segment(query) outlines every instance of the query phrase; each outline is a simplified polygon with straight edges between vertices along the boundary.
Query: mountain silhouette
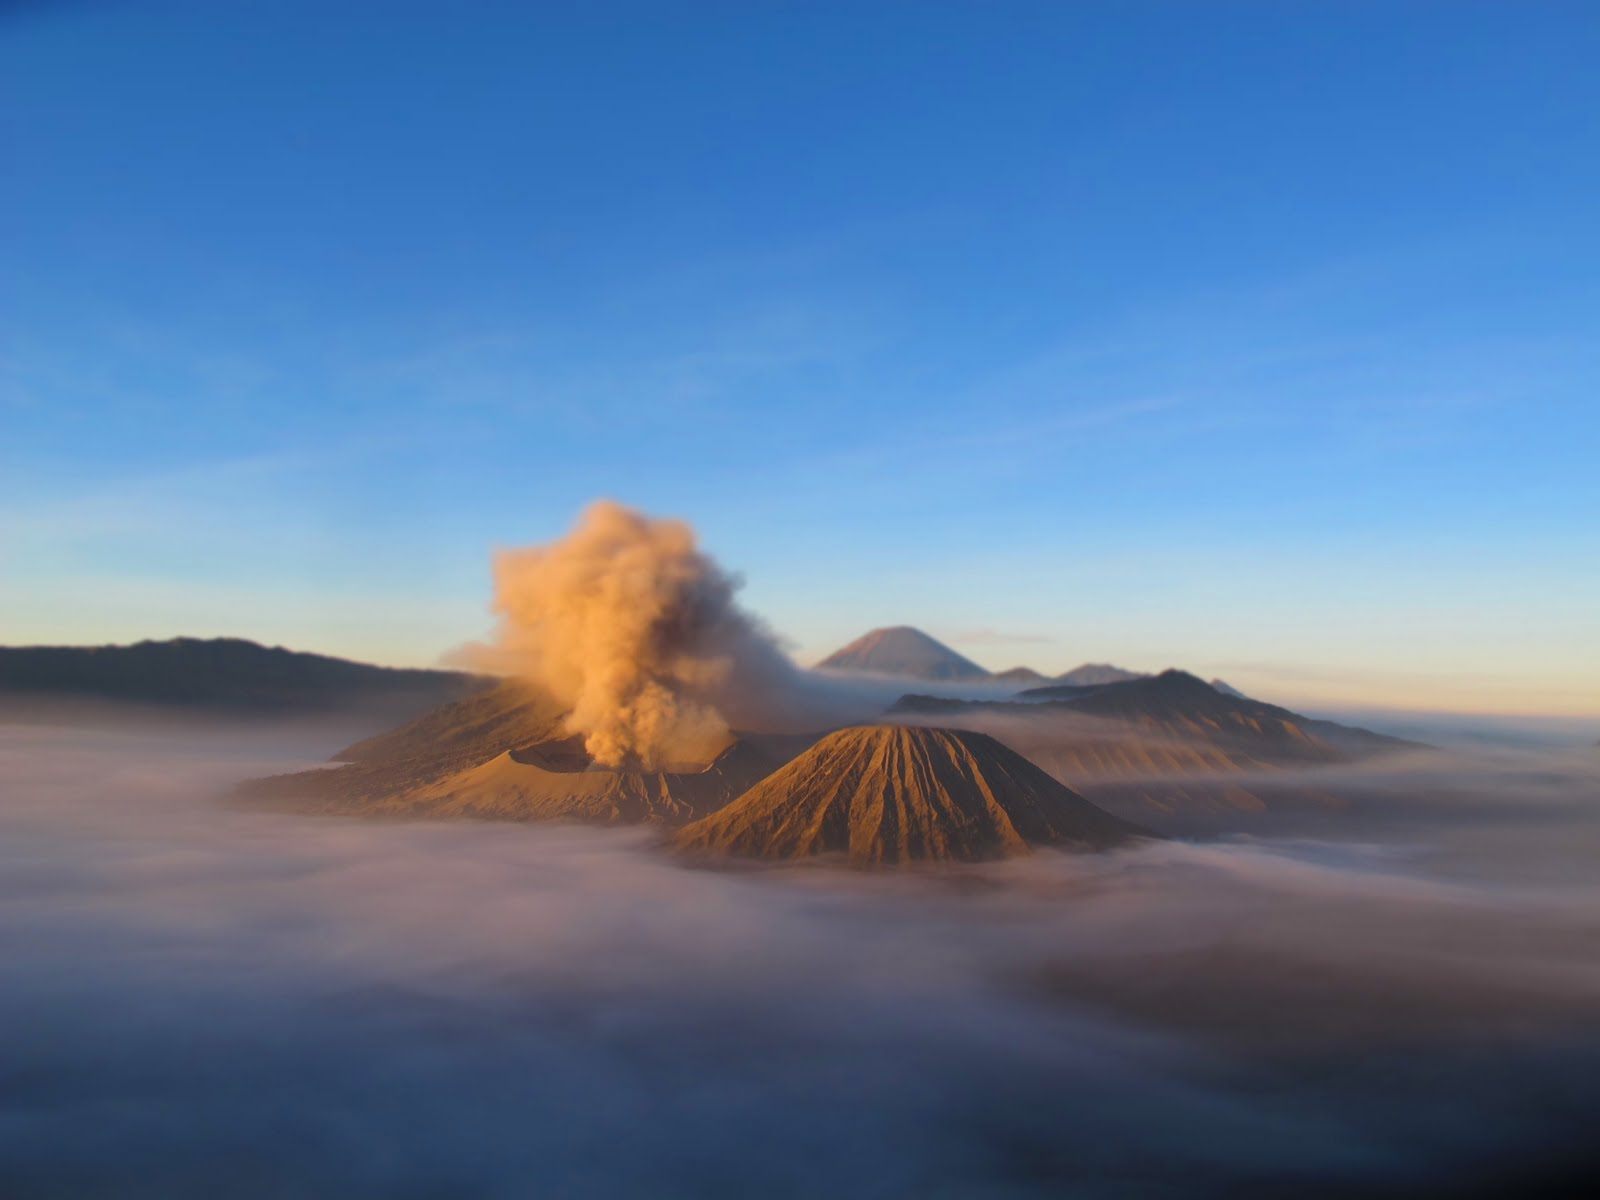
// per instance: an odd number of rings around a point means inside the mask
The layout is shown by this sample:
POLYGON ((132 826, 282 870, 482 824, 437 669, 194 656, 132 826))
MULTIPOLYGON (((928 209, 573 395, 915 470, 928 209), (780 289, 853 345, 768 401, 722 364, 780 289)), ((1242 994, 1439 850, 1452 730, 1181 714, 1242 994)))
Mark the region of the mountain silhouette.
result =
POLYGON ((0 647, 0 700, 9 708, 91 702, 253 715, 286 715, 372 708, 396 716, 421 711, 489 686, 484 678, 456 672, 382 667, 233 638, 202 639, 181 637, 165 641, 145 641, 130 645, 0 647))

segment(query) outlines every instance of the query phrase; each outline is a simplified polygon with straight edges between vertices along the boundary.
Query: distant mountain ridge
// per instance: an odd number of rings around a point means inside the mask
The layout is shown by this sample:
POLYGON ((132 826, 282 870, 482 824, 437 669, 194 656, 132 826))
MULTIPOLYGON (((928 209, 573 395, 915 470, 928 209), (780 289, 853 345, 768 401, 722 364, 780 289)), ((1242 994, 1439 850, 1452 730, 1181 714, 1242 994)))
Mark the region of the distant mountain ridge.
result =
POLYGON ((460 672, 382 667, 324 655, 264 646, 242 638, 176 638, 165 641, 145 641, 129 645, 0 647, 0 701, 12 707, 49 702, 86 701, 253 714, 294 714, 376 707, 394 715, 421 711, 485 688, 488 680, 460 672))
POLYGON ((1018 666, 1002 671, 993 673, 991 678, 996 681, 1010 684, 1027 685, 1034 685, 1047 682, 1049 677, 1031 668, 1023 666, 1018 666))
POLYGON ((1053 678, 1035 669, 1021 665, 997 672, 990 671, 919 629, 905 625, 873 629, 815 664, 819 669, 878 674, 933 681, 982 681, 1018 685, 1062 684, 1067 685, 1096 685, 1145 678, 1144 674, 1104 663, 1085 663, 1053 678))
POLYGON ((1054 678, 1056 683, 1067 685, 1082 686, 1096 686, 1111 683, 1125 682, 1148 677, 1145 673, 1131 671, 1105 663, 1085 663, 1054 678))
POLYGON ((1386 754, 1423 749, 1421 744, 1303 715, 1275 706, 1229 694, 1184 671, 1168 670, 1159 675, 1097 686, 1052 685, 1008 699, 963 699, 908 693, 888 711, 896 719, 969 728, 995 734, 1070 786, 1116 814, 1174 832, 1188 822, 1198 830, 1219 819, 1227 829, 1241 819, 1289 808, 1333 810, 1345 802, 1325 787, 1314 769, 1358 762, 1386 754))
POLYGON ((1093 686, 1054 685, 1023 691, 1013 700, 962 700, 911 694, 901 698, 890 712, 947 716, 961 712, 1006 714, 1025 717, 1076 716, 1112 721, 1131 731, 1177 743, 1196 743, 1225 751, 1241 765, 1293 762, 1338 762, 1417 745, 1359 728, 1313 718, 1221 690, 1185 671, 1170 669, 1156 675, 1093 686))

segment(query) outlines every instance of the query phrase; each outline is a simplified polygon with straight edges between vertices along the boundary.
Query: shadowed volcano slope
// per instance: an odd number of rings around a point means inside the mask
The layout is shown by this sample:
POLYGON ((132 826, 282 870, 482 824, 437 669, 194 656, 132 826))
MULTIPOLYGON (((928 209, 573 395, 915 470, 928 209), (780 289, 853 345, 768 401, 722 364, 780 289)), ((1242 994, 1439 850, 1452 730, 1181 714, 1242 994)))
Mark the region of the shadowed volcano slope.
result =
POLYGON ((371 767, 398 768, 405 764, 442 774, 485 761, 503 750, 559 738, 563 710, 559 703, 535 688, 513 680, 505 680, 480 694, 440 706, 395 728, 353 744, 334 755, 334 760, 371 767))
POLYGON ((929 861, 971 861, 1027 852, 1032 845, 1059 845, 1101 849, 1145 832, 1109 815, 991 737, 967 731, 884 725, 849 728, 830 735, 719 812, 681 830, 675 844, 686 852, 791 859, 839 852, 858 865, 929 861))

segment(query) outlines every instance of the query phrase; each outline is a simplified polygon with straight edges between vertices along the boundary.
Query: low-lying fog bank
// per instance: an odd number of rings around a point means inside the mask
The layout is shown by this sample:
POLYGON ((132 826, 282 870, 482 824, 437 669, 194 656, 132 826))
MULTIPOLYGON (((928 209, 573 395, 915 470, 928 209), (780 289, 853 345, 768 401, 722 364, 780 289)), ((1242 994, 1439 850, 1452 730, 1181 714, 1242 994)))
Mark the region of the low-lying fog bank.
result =
POLYGON ((944 874, 686 869, 661 854, 651 833, 521 825, 368 822, 247 811, 215 799, 234 780, 317 762, 346 739, 340 731, 119 734, 0 726, 0 1193, 8 1197, 873 1196, 1550 1195, 1594 1181, 1592 1116, 1600 1097, 1600 839, 1592 762, 1501 758, 1471 781, 1471 821, 1436 791, 1398 825, 1345 826, 1336 837, 1158 844, 1094 858, 1052 854, 944 874))

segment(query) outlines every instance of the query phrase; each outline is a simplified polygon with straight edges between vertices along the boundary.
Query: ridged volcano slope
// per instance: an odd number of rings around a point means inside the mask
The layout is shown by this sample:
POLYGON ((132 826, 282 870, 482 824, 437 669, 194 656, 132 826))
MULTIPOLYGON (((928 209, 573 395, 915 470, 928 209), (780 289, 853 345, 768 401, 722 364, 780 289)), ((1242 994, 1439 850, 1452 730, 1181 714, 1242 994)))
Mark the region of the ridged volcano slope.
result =
POLYGON ((849 728, 830 735, 717 813, 682 829, 674 842, 683 852, 791 859, 838 853, 861 865, 927 861, 971 861, 1024 853, 1037 844, 1105 848, 1146 832, 1099 809, 988 735, 958 730, 882 725, 849 728))

